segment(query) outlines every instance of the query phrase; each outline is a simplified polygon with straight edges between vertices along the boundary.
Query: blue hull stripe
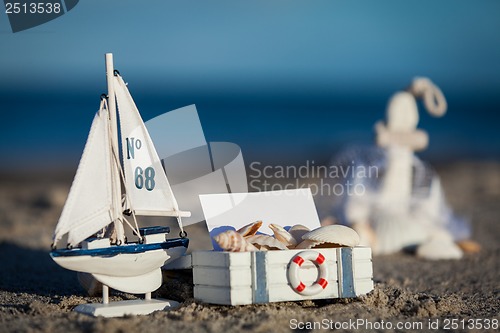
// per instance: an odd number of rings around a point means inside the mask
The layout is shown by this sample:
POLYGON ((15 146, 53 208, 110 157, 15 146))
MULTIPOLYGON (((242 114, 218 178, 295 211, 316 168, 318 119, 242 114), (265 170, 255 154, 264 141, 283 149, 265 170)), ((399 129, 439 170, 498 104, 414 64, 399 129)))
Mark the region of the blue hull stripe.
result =
POLYGON ((51 257, 88 256, 114 256, 120 254, 124 254, 143 253, 143 252, 161 249, 167 249, 177 247, 183 247, 187 248, 189 244, 189 239, 185 238, 177 238, 160 243, 148 244, 136 244, 122 245, 118 246, 116 245, 104 248, 90 249, 83 249, 79 248, 71 249, 57 249, 50 252, 51 257))

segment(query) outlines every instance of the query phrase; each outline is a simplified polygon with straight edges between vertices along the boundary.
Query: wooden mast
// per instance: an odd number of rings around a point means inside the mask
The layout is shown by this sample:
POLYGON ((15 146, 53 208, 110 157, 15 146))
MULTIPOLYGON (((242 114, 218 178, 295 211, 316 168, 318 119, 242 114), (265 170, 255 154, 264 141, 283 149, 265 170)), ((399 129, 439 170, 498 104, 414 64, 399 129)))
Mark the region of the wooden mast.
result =
POLYGON ((121 187, 120 176, 118 167, 119 157, 118 134, 117 114, 114 84, 114 72, 113 57, 112 53, 106 53, 105 57, 106 67, 106 73, 108 92, 108 105, 110 117, 110 139, 113 152, 112 161, 112 180, 113 208, 112 206, 114 225, 116 236, 116 241, 119 245, 124 243, 124 231, 123 224, 121 220, 122 211, 121 196, 121 187))

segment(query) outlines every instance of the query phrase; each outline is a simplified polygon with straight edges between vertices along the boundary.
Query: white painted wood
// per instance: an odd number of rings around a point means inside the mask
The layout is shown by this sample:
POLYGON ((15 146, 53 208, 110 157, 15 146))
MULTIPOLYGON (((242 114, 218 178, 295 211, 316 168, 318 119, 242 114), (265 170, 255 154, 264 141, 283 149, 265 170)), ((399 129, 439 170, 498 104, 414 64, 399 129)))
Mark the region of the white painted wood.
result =
POLYGON ((369 261, 354 261, 354 266, 353 268, 356 280, 357 279, 362 279, 367 278, 371 279, 373 275, 373 268, 371 260, 369 261))
POLYGON ((158 299, 146 300, 138 299, 136 300, 129 300, 116 302, 112 302, 108 304, 102 304, 98 303, 90 304, 83 304, 76 307, 74 311, 92 316, 115 317, 121 317, 127 315, 146 315, 156 311, 169 310, 178 307, 180 303, 170 300, 158 299))
POLYGON ((175 247, 167 250, 161 249, 148 251, 141 253, 124 253, 113 256, 92 256, 88 255, 57 257, 53 257, 53 260, 59 265, 67 269, 82 272, 121 277, 139 276, 150 272, 163 266, 166 261, 172 257, 174 258, 183 255, 186 249, 183 247, 175 247))
POLYGON ((283 285, 283 284, 271 286, 269 290, 269 298, 271 302, 286 301, 292 301, 309 300, 318 299, 339 298, 338 289, 338 283, 329 280, 329 284, 324 290, 319 293, 315 295, 310 296, 306 296, 299 294, 292 289, 289 285, 283 285))
POLYGON ((148 235, 144 236, 144 244, 151 244, 165 242, 167 234, 163 233, 159 233, 161 234, 156 234, 148 235))
POLYGON ((372 279, 370 278, 368 279, 357 279, 354 281, 355 283, 356 290, 360 295, 369 293, 371 291, 374 289, 374 284, 372 279))
POLYGON ((252 274, 250 266, 244 267, 238 267, 234 268, 230 267, 227 268, 215 267, 194 266, 193 269, 193 284, 203 284, 222 287, 230 285, 235 287, 252 285, 252 274))
POLYGON ((224 287, 217 287, 205 285, 195 285, 194 290, 196 299, 203 302, 208 303, 226 305, 239 305, 252 304, 252 289, 250 286, 246 287, 236 287, 232 288, 224 287))
POLYGON ((191 217, 191 212, 189 211, 169 211, 149 210, 134 210, 135 215, 146 216, 159 216, 178 217, 191 217))
MULTIPOLYGON (((106 53, 105 58, 106 74, 108 93, 108 105, 110 124, 110 131, 109 135, 112 148, 117 157, 119 151, 117 114, 114 81, 114 70, 113 57, 112 53, 106 53)), ((123 245, 125 241, 124 229, 123 224, 120 218, 122 214, 121 210, 122 206, 121 201, 122 196, 121 189, 121 184, 119 170, 115 160, 112 158, 111 168, 112 192, 113 201, 112 208, 113 214, 112 219, 114 222, 114 227, 116 235, 116 241, 120 241, 123 245)))
POLYGON ((200 266, 226 267, 249 266, 251 265, 251 252, 228 252, 206 251, 194 251, 192 255, 193 257, 193 267, 200 266))
POLYGON ((94 238, 94 239, 82 241, 82 249, 89 249, 105 248, 110 246, 110 239, 108 238, 94 238))
POLYGON ((103 284, 102 287, 102 303, 104 304, 108 304, 109 302, 109 288, 108 286, 103 284))
POLYGON ((92 274, 93 277, 104 285, 106 285, 114 289, 134 294, 140 294, 154 291, 160 287, 162 283, 162 276, 161 269, 158 268, 150 272, 142 275, 127 277, 121 277, 105 275, 96 274, 92 274))
MULTIPOLYGON (((194 295, 196 299, 209 303, 231 305, 262 303, 262 299, 256 296, 259 283, 266 286, 267 302, 304 300, 309 299, 315 299, 336 298, 340 297, 339 286, 338 254, 337 249, 312 249, 324 256, 328 271, 328 286, 318 294, 311 296, 304 296, 294 291, 289 282, 287 275, 287 270, 291 259, 303 250, 270 251, 262 252, 258 255, 254 252, 243 252, 193 251, 193 269, 194 295), (256 260, 257 256, 263 256, 266 276, 258 276, 256 260)), ((348 272, 352 278, 356 295, 365 294, 373 290, 371 252, 371 248, 357 247, 352 249, 352 271, 348 272)), ((318 268, 311 262, 306 260, 300 268, 299 275, 302 282, 307 286, 315 283, 318 277, 318 268)))

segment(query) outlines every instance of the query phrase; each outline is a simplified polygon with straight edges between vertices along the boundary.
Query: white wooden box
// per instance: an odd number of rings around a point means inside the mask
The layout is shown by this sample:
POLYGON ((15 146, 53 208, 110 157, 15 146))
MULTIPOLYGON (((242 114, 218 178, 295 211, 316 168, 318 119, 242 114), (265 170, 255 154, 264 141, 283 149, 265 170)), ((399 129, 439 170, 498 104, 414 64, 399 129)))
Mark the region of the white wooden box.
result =
MULTIPOLYGON (((369 292, 373 289, 371 249, 367 247, 301 250, 238 252, 196 251, 192 255, 194 286, 194 297, 198 300, 208 303, 231 305, 238 305, 285 301, 292 301, 312 299, 341 298, 355 297, 369 292), (304 251, 313 251, 323 255, 327 277, 324 289, 312 296, 305 296, 295 291, 290 282, 289 271, 293 259, 304 251)), ((306 259, 297 271, 301 282, 308 287, 319 280, 319 266, 306 259)))

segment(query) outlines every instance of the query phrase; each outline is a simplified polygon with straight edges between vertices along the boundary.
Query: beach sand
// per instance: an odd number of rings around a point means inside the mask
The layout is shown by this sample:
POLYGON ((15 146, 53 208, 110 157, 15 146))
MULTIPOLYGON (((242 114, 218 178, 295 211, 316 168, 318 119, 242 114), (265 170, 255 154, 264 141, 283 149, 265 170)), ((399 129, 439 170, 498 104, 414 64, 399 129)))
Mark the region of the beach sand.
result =
MULTIPOLYGON (((153 296, 181 301, 180 308, 167 312, 157 312, 151 315, 108 319, 85 316, 71 311, 76 305, 92 302, 100 302, 100 298, 87 297, 77 282, 76 273, 62 269, 54 263, 48 255, 52 233, 64 203, 73 174, 41 175, 28 176, 21 174, 0 176, 0 332, 186 332, 288 332, 295 328, 299 331, 310 331, 303 324, 318 322, 326 327, 344 322, 344 328, 339 332, 370 331, 370 325, 392 332, 413 331, 396 329, 397 322, 409 324, 421 322, 425 331, 430 323, 439 322, 440 330, 444 331, 444 325, 453 319, 465 320, 466 327, 455 331, 466 331, 471 319, 499 319, 500 300, 499 293, 500 269, 500 163, 454 163, 437 168, 449 203, 456 213, 472 219, 473 239, 481 244, 483 250, 478 254, 470 254, 459 260, 427 261, 405 253, 373 257, 375 289, 371 293, 356 299, 339 299, 297 302, 287 302, 233 307, 202 304, 193 299, 191 271, 164 272, 165 283, 153 296), (360 326, 349 326, 349 321, 359 323, 360 326)), ((133 299, 134 295, 112 292, 112 300, 133 299)), ((496 331, 482 329, 476 331, 496 331)))

